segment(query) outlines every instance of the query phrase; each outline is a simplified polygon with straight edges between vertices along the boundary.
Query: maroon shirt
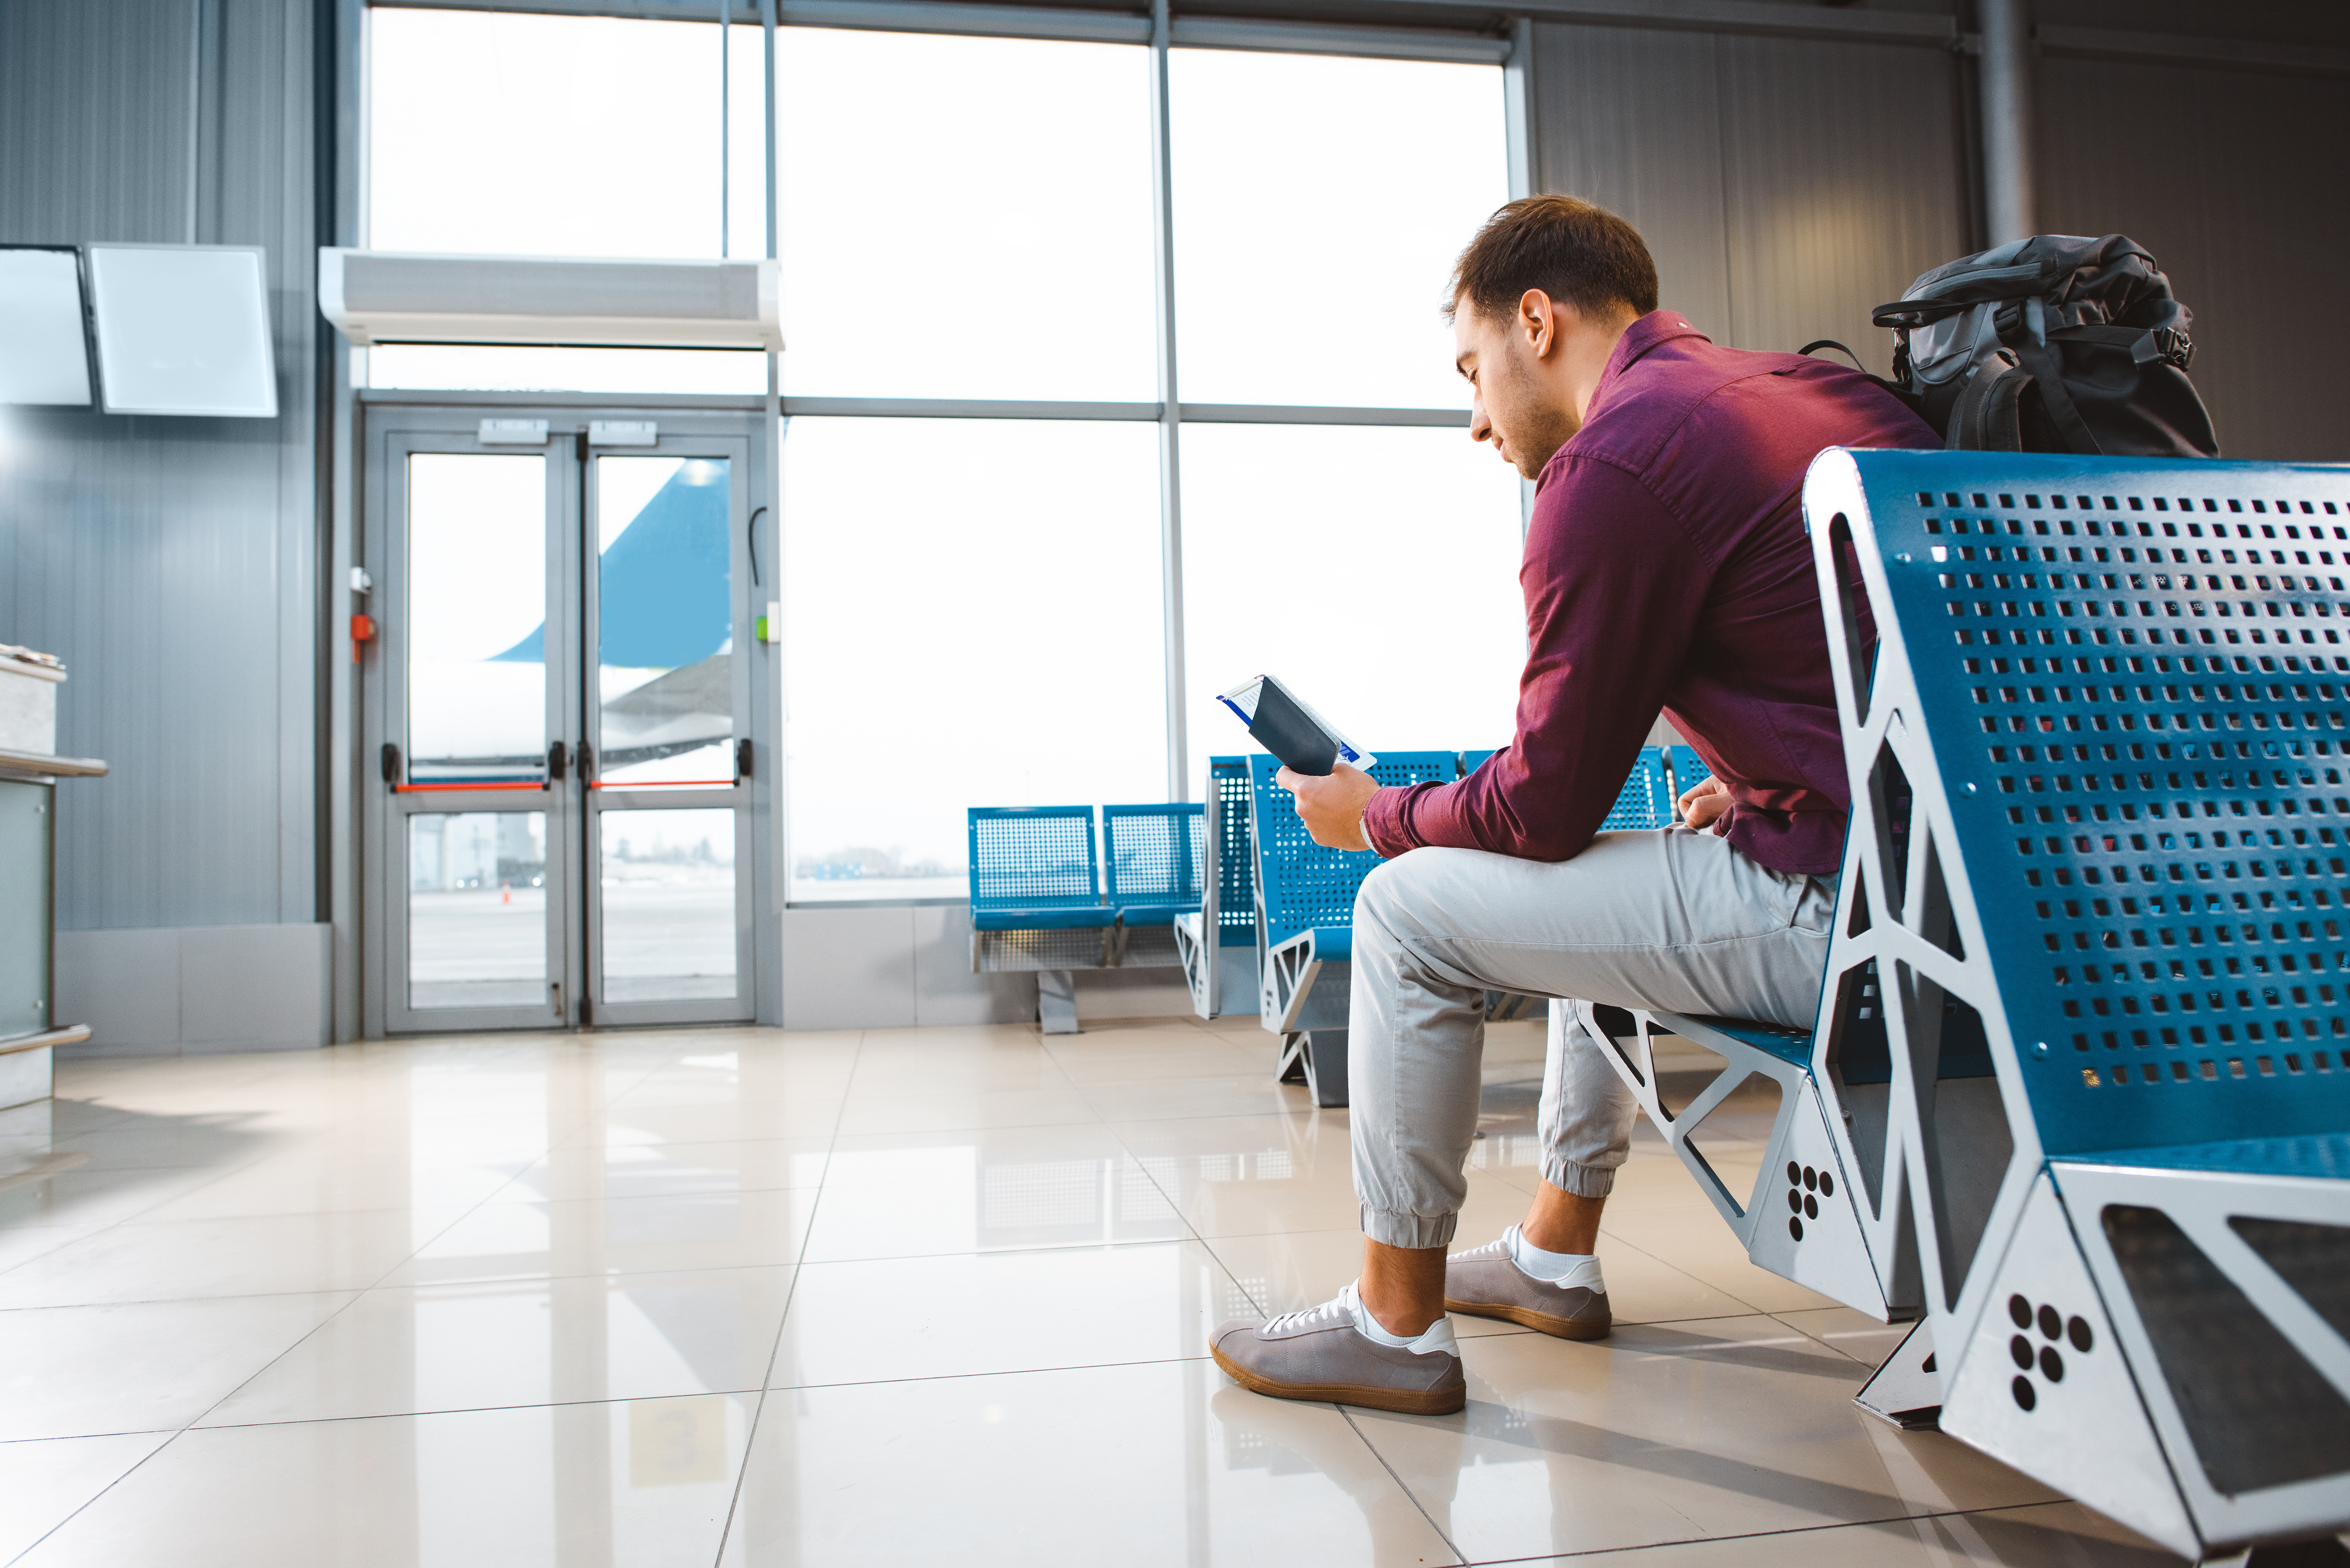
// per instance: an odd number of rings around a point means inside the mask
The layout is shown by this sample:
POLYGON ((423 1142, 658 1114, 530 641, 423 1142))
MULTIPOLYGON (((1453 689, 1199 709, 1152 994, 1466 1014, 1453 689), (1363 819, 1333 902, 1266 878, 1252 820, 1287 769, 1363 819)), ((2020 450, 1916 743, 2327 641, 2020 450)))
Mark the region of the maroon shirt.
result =
POLYGON ((1661 709, 1728 786, 1734 802, 1725 834, 1735 847, 1773 870, 1826 875, 1838 870, 1849 795, 1810 540, 1803 530, 1800 491, 1810 461, 1827 446, 1939 448, 1933 431, 1864 376, 1818 358, 1720 348, 1670 311, 1639 317, 1615 348, 1578 434, 1555 455, 1540 477, 1521 571, 1531 649, 1521 680, 1514 741, 1464 781, 1378 790, 1364 813, 1365 832, 1383 857, 1427 845, 1479 848, 1545 862, 1570 858, 1587 846, 1617 798, 1654 718, 1661 709))

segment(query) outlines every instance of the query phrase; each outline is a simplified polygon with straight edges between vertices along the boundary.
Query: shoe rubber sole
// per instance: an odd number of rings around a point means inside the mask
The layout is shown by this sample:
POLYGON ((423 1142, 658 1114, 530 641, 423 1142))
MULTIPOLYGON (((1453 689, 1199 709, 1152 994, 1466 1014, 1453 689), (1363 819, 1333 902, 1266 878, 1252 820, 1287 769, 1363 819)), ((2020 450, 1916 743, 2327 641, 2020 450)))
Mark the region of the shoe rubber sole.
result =
POLYGON ((1448 1312, 1507 1321, 1559 1338, 1586 1342, 1606 1337, 1610 1332, 1613 1318, 1606 1316, 1589 1320, 1567 1319, 1536 1312, 1532 1309, 1500 1303, 1478 1303, 1448 1298, 1443 1303, 1448 1312))
POLYGON ((1215 1363, 1240 1386, 1267 1397, 1317 1402, 1330 1402, 1409 1415, 1439 1416, 1456 1413, 1466 1407, 1465 1387, 1454 1390, 1408 1390, 1339 1384, 1286 1384, 1270 1380, 1234 1363, 1218 1346, 1211 1346, 1215 1363))

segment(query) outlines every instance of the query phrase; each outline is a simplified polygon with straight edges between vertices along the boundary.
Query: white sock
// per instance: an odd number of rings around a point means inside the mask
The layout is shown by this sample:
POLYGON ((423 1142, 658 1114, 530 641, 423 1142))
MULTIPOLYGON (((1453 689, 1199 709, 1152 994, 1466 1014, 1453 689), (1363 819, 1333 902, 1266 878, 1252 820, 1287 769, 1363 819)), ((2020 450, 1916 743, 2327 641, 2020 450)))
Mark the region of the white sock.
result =
POLYGON ((1457 1353, 1457 1343, 1448 1317, 1440 1315, 1434 1324, 1417 1337, 1398 1336, 1384 1328, 1360 1301, 1357 1282, 1351 1282, 1341 1291, 1339 1300, 1350 1313, 1357 1331, 1379 1345, 1409 1350, 1416 1354, 1457 1353))
POLYGON ((1504 1239, 1514 1264, 1529 1277, 1571 1288, 1584 1288, 1606 1293, 1597 1255, 1555 1252, 1537 1248, 1524 1239, 1522 1226, 1513 1225, 1506 1231, 1504 1239))

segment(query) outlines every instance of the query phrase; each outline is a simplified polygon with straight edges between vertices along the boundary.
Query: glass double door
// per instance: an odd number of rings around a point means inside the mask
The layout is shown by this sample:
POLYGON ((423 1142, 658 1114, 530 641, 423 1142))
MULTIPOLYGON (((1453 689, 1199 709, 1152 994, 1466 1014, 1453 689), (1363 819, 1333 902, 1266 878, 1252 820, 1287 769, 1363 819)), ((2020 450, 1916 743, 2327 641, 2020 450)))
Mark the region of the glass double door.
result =
POLYGON ((387 432, 375 446, 381 527, 370 530, 376 638, 366 649, 375 873, 370 1002, 387 1032, 741 1020, 754 1016, 751 603, 747 591, 750 442, 743 436, 660 433, 651 445, 596 446, 584 420, 535 445, 512 442, 513 430, 387 432))

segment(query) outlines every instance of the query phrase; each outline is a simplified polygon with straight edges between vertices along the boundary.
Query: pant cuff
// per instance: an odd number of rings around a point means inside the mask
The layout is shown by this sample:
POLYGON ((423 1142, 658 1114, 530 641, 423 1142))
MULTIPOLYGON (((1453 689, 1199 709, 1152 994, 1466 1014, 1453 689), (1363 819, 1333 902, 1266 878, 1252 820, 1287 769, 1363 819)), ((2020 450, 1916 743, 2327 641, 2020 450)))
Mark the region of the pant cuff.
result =
POLYGON ((1590 1166, 1561 1158, 1545 1160, 1543 1175, 1546 1182, 1571 1195, 1587 1199, 1606 1199, 1612 1191, 1617 1173, 1616 1168, 1590 1166))
POLYGON ((1367 1239, 1388 1246, 1406 1249, 1427 1250, 1446 1246, 1452 1239, 1457 1226, 1458 1214, 1421 1215, 1378 1210, 1366 1205, 1361 1208, 1361 1229, 1367 1239))

